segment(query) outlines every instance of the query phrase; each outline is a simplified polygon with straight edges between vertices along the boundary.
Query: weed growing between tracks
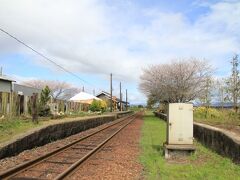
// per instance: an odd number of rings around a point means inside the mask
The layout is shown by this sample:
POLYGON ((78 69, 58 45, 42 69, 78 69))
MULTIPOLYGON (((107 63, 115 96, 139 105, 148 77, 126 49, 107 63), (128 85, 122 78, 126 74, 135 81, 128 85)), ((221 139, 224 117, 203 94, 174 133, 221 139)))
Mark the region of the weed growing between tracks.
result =
POLYGON ((197 149, 195 153, 189 157, 173 160, 165 160, 163 153, 163 144, 166 139, 166 123, 155 117, 151 112, 147 112, 144 117, 144 124, 142 128, 142 132, 141 143, 142 152, 140 158, 141 162, 144 166, 146 179, 211 179, 240 179, 240 166, 233 164, 229 158, 224 158, 208 149, 199 143, 195 142, 197 149))

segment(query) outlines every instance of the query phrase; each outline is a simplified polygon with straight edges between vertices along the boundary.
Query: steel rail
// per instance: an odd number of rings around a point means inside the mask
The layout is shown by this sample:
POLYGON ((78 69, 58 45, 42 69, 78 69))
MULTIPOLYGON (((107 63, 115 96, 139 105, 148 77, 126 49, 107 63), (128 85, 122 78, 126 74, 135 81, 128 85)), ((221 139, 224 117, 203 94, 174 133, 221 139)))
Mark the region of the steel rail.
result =
POLYGON ((111 135, 95 148, 88 153, 83 157, 73 164, 65 171, 55 178, 53 179, 56 180, 61 180, 67 177, 72 174, 77 167, 78 167, 84 162, 92 156, 99 150, 110 140, 122 130, 132 122, 136 117, 133 117, 129 122, 124 125, 119 129, 116 131, 111 135))
POLYGON ((134 113, 133 115, 132 115, 125 117, 119 119, 119 121, 112 124, 108 126, 101 128, 101 129, 94 132, 81 138, 66 145, 62 147, 52 151, 34 159, 21 164, 0 173, 0 179, 9 179, 26 170, 50 158, 55 155, 56 155, 69 148, 77 143, 82 141, 96 134, 122 122, 127 120, 135 115, 134 113), (120 120, 121 119, 123 120, 120 120))

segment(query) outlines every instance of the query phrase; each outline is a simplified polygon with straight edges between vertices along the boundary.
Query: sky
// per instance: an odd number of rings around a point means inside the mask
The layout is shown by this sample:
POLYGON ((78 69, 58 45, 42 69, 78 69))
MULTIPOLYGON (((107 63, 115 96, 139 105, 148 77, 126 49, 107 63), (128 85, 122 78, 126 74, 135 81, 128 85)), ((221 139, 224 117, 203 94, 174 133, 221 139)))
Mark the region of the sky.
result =
POLYGON ((139 78, 143 69, 151 65, 171 62, 174 59, 185 59, 191 57, 207 60, 215 69, 215 75, 220 77, 228 75, 231 69, 230 62, 233 55, 240 52, 240 0, 226 0, 222 1, 212 0, 205 1, 201 0, 102 0, 20 0, 0 0, 0 27, 26 43, 68 70, 78 75, 84 82, 61 70, 0 31, 0 65, 3 69, 3 73, 14 78, 19 82, 34 79, 41 79, 65 81, 75 86, 80 87, 84 86, 86 91, 90 93, 95 89, 96 93, 102 90, 109 91, 109 74, 113 73, 113 94, 119 96, 119 83, 121 80, 123 92, 128 89, 128 98, 131 104, 144 104, 147 98, 138 90, 139 78))

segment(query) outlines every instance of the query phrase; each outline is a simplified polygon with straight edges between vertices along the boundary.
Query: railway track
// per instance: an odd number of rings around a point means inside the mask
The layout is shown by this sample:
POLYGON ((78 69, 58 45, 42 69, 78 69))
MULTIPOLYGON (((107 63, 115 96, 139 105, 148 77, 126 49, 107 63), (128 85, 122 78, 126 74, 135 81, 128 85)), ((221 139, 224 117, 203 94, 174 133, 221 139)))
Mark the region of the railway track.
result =
POLYGON ((135 114, 130 116, 119 119, 118 121, 110 125, 90 134, 70 143, 67 145, 37 158, 17 166, 4 172, 0 173, 0 179, 22 180, 25 179, 57 179, 55 180, 63 179, 67 177, 73 173, 75 169, 91 156, 101 149, 105 144, 125 127, 133 121, 139 114, 135 114))

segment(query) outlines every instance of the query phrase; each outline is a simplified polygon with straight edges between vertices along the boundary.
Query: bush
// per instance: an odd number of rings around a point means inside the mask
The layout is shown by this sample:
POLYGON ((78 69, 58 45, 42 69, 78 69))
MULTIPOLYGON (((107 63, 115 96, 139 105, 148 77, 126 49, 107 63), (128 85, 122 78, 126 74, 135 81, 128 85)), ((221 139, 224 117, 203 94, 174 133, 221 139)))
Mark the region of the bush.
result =
POLYGON ((38 115, 40 116, 44 116, 45 117, 50 115, 50 107, 47 105, 44 106, 40 104, 38 110, 39 110, 38 115))
POLYGON ((103 101, 93 100, 91 104, 89 109, 94 112, 98 111, 105 112, 106 111, 107 105, 105 101, 103 101))
POLYGON ((101 105, 100 101, 94 100, 93 100, 91 104, 89 109, 94 112, 99 111, 101 111, 101 105))
POLYGON ((195 116, 196 116, 200 118, 220 118, 221 116, 221 112, 218 110, 214 108, 198 107, 194 109, 194 112, 195 116))
POLYGON ((104 112, 106 111, 107 107, 107 102, 105 101, 100 101, 101 105, 101 111, 104 112))

